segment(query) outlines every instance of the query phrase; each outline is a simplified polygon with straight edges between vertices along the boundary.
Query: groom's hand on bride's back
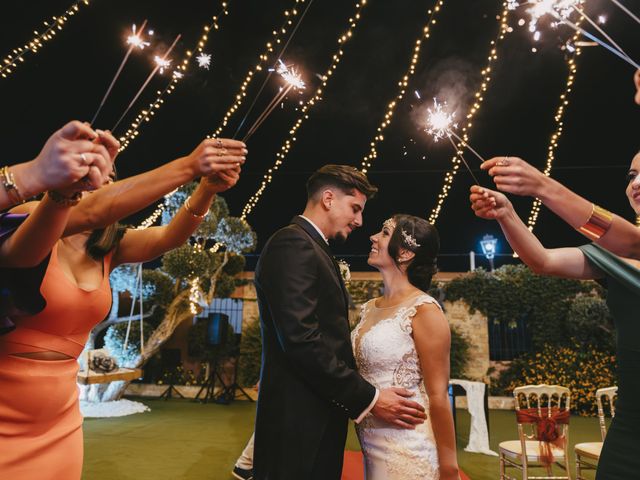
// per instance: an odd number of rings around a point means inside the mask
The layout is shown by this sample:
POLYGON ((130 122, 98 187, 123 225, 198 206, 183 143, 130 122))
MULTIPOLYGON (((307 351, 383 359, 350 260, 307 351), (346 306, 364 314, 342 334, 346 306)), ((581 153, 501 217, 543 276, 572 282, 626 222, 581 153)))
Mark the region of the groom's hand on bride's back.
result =
POLYGON ((409 400, 414 394, 407 389, 396 387, 380 390, 378 399, 371 411, 374 416, 401 428, 410 429, 414 429, 416 425, 424 423, 427 416, 424 407, 415 401, 409 400))

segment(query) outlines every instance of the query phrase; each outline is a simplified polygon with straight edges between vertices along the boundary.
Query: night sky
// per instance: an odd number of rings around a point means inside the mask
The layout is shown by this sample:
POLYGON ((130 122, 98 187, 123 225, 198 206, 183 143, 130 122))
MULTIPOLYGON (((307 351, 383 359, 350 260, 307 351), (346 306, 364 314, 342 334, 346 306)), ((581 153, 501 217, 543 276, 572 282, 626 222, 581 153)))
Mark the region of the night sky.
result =
MULTIPOLYGON (((195 44, 205 26, 220 9, 219 1, 92 0, 36 55, 28 54, 15 73, 0 81, 2 116, 3 165, 33 159, 50 133, 71 119, 90 120, 125 51, 124 40, 132 23, 148 19, 158 47, 168 45, 179 32, 183 36, 174 53, 175 63, 195 44)), ((323 100, 312 109, 281 169, 248 219, 259 235, 258 251, 270 235, 305 207, 304 183, 311 172, 327 162, 359 166, 408 66, 415 42, 424 25, 433 0, 369 0, 351 40, 344 45, 344 56, 324 93, 323 100)), ((446 0, 429 39, 424 42, 419 64, 378 150, 379 156, 370 171, 370 179, 381 188, 379 195, 366 206, 364 227, 354 233, 348 242, 333 249, 358 269, 369 248, 368 238, 394 211, 429 217, 451 163, 452 149, 446 142, 433 143, 416 121, 417 113, 445 90, 456 94, 450 98, 462 118, 478 85, 491 39, 496 36, 502 2, 495 0, 446 0)), ((214 57, 209 71, 194 66, 136 140, 117 160, 120 177, 136 174, 187 153, 218 126, 249 69, 255 65, 273 29, 282 24, 282 11, 295 3, 291 0, 229 0, 229 15, 220 19, 220 30, 211 33, 205 50, 214 57)), ((626 168, 639 146, 637 133, 640 110, 633 102, 632 68, 600 47, 583 48, 552 175, 582 195, 630 219, 633 214, 624 195, 626 168)), ((498 49, 499 58, 482 108, 474 121, 470 142, 483 156, 518 155, 543 168, 549 139, 555 127, 554 116, 567 77, 565 54, 559 47, 573 34, 567 27, 543 29, 542 39, 535 44, 527 28, 516 23, 525 13, 519 9, 509 20, 514 30, 498 49)), ((249 155, 240 184, 225 195, 233 214, 239 215, 248 198, 255 192, 298 116, 297 101, 309 98, 321 82, 316 75, 325 72, 356 4, 348 0, 315 0, 282 59, 299 67, 309 85, 302 95, 291 95, 249 142, 249 155)), ((437 222, 442 242, 441 270, 464 270, 469 266, 465 257, 452 256, 479 249, 478 239, 487 232, 502 238, 501 249, 509 251, 497 224, 474 218, 468 203, 469 174, 461 169, 437 222)), ((63 12, 72 1, 3 2, 0 36, 1 55, 24 43, 46 18, 63 12)), ((104 129, 112 127, 151 69, 152 49, 132 56, 96 126, 104 129)), ((593 16, 607 14, 606 30, 638 61, 640 27, 607 0, 587 1, 587 12, 593 16)), ((535 231, 546 246, 578 245, 584 240, 543 208, 535 231)), ((158 75, 127 118, 125 127, 170 79, 158 75)), ((223 135, 231 137, 264 78, 260 76, 252 83, 248 98, 223 135)), ((272 78, 259 100, 254 115, 276 94, 279 79, 272 78)), ((513 199, 525 221, 532 201, 513 199)), ((469 152, 465 157, 475 169, 480 164, 469 152)), ((489 187, 489 178, 477 169, 478 179, 489 187)), ((626 0, 639 14, 637 1, 626 0)), ((140 215, 129 220, 132 224, 144 217, 140 215)))

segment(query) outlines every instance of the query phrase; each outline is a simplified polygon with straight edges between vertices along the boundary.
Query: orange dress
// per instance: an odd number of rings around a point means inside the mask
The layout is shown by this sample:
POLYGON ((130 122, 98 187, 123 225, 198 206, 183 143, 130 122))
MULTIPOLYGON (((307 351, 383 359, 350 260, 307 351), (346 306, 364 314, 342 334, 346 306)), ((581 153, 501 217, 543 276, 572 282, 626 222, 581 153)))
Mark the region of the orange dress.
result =
POLYGON ((0 478, 15 480, 72 480, 81 478, 83 455, 82 418, 80 413, 76 377, 78 370, 77 358, 81 353, 92 328, 107 316, 111 303, 109 276, 111 254, 107 255, 103 262, 104 277, 100 286, 92 291, 82 290, 68 278, 58 264, 57 245, 53 248, 40 291, 46 302, 44 309, 37 314, 13 319, 17 326, 15 330, 0 337, 0 478), (12 354, 51 351, 65 354, 73 358, 62 360, 40 360, 16 356, 12 354))

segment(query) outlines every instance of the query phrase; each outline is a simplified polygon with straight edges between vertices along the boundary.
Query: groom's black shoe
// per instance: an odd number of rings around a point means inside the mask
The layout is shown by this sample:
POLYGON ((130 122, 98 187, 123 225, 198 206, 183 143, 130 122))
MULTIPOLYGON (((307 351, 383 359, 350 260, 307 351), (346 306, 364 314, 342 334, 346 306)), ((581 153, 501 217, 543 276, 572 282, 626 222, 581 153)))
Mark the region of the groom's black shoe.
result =
POLYGON ((240 480, 253 480, 254 476, 253 475, 253 470, 251 469, 243 469, 238 467, 234 467, 232 474, 234 477, 240 480))

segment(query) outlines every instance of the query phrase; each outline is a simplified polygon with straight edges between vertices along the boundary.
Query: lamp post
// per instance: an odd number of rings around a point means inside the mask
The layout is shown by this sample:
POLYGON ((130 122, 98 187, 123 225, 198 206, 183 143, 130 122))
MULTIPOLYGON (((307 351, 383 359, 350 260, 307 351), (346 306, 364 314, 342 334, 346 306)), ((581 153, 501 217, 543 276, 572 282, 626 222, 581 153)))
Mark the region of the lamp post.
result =
POLYGON ((480 243, 483 253, 489 261, 490 265, 490 269, 493 273, 494 269, 494 259, 497 249, 497 239, 490 235, 484 235, 480 243))

